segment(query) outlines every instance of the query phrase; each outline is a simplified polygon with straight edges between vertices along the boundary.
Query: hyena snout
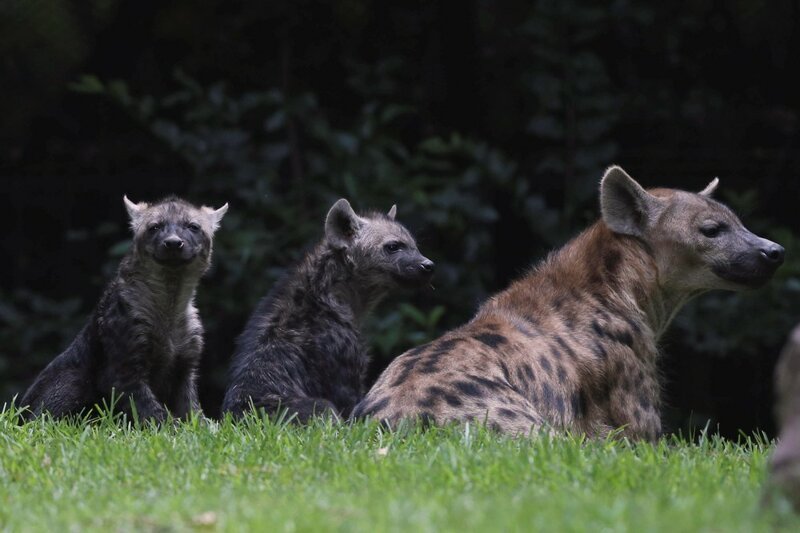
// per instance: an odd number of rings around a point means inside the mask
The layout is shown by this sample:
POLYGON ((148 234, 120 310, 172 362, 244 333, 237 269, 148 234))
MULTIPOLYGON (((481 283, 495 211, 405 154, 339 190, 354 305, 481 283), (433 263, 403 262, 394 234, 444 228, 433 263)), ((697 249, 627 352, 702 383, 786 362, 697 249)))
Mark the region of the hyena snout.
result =
POLYGON ((174 231, 170 232, 166 231, 156 239, 153 255, 157 262, 170 266, 179 266, 187 264, 193 261, 199 254, 203 247, 200 240, 191 235, 181 235, 186 232, 174 231))
POLYGON ((759 247, 759 251, 762 261, 768 264, 774 265, 776 268, 783 263, 785 256, 785 249, 780 245, 762 238, 763 244, 759 247))
POLYGON ((435 263, 424 256, 419 255, 404 262, 400 265, 399 274, 395 276, 402 285, 417 286, 421 286, 430 282, 435 270, 435 263))
POLYGON ((161 245, 168 249, 174 250, 183 248, 185 244, 183 240, 176 236, 170 236, 163 241, 161 245))
POLYGON ((785 254, 785 249, 779 244, 752 234, 748 232, 741 245, 730 250, 730 255, 727 261, 717 263, 712 268, 713 272, 724 280, 748 287, 760 287, 772 278, 776 270, 784 262, 785 254))

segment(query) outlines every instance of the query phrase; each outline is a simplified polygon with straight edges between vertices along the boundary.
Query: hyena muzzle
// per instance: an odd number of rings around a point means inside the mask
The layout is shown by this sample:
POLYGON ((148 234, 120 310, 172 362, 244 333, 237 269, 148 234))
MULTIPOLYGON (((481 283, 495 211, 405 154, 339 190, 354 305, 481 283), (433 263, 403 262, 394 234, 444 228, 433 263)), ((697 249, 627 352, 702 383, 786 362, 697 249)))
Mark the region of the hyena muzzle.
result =
POLYGON ((327 214, 324 239, 259 304, 239 339, 232 363, 229 383, 222 410, 238 417, 254 407, 275 415, 283 410, 303 423, 316 414, 348 415, 364 392, 364 381, 369 359, 361 337, 360 326, 369 310, 388 292, 398 287, 419 287, 429 283, 434 269, 433 262, 421 255, 411 234, 395 219, 396 209, 394 205, 387 215, 376 213, 359 216, 343 198, 327 214))
POLYGON ((115 278, 109 283, 89 320, 69 347, 52 361, 39 375, 23 397, 19 405, 29 407, 24 416, 29 418, 47 412, 56 418, 88 411, 96 406, 110 405, 113 397, 119 410, 143 419, 164 420, 168 412, 177 417, 185 417, 192 411, 200 412, 196 382, 196 372, 203 344, 203 329, 193 302, 198 281, 210 265, 213 235, 227 209, 227 204, 216 210, 206 207, 198 208, 173 196, 153 205, 130 202, 126 197, 125 202, 134 236, 132 249, 122 260, 115 278))
POLYGON ((783 261, 784 248, 749 232, 731 210, 711 198, 717 179, 699 194, 669 189, 645 190, 619 167, 610 167, 604 175, 600 190, 602 219, 539 264, 530 273, 484 303, 470 322, 394 359, 353 413, 357 416, 370 416, 392 423, 405 418, 421 418, 438 423, 475 420, 511 434, 526 434, 535 429, 571 431, 600 436, 617 427, 632 438, 655 439, 661 432, 657 341, 681 306, 692 297, 709 289, 739 290, 764 284, 783 261))

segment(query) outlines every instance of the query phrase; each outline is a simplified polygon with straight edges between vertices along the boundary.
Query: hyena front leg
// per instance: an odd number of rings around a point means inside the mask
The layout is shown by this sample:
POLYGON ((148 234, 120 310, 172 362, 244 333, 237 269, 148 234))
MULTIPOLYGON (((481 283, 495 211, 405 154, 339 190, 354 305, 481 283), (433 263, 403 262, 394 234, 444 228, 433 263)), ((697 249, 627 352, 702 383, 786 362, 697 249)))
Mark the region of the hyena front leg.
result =
POLYGON ((175 387, 171 400, 168 406, 173 415, 177 418, 187 419, 192 412, 202 416, 202 409, 199 401, 196 372, 193 366, 187 366, 177 372, 175 387))
POLYGON ((655 377, 655 371, 647 368, 643 363, 635 364, 631 362, 618 362, 615 366, 614 375, 610 377, 608 396, 609 419, 616 428, 622 428, 622 434, 629 438, 655 441, 661 434, 661 422, 659 414, 660 400, 659 387, 655 377))

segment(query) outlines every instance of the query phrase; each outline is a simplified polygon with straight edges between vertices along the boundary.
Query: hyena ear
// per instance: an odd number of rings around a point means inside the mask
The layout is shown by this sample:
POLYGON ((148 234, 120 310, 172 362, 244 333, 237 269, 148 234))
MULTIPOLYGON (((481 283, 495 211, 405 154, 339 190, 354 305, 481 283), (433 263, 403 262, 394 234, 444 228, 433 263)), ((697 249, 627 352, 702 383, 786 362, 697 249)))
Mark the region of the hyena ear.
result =
POLYGON ((708 197, 712 196, 719 184, 719 180, 716 176, 703 190, 699 192, 700 195, 708 197))
POLYGON ((228 210, 229 204, 225 203, 223 206, 215 210, 211 208, 204 206, 203 210, 210 218, 212 225, 212 230, 215 231, 219 228, 222 219, 228 210))
POLYGON ((127 195, 124 195, 123 199, 132 225, 134 225, 138 219, 141 215, 142 211, 148 207, 148 204, 143 202, 138 203, 134 203, 127 198, 127 195))
POLYGON ((652 219, 659 200, 645 190, 619 166, 612 166, 607 169, 601 181, 600 192, 600 198, 602 218, 612 231, 622 234, 636 236, 642 236, 649 223, 652 219))
POLYGON ((328 242, 335 248, 340 249, 344 249, 349 246, 358 230, 362 226, 363 220, 355 213, 350 204, 346 199, 339 199, 331 208, 327 215, 325 223, 325 235, 328 242))
POLYGON ((395 203, 390 209, 388 213, 387 214, 388 218, 392 220, 395 220, 397 211, 397 207, 395 203))

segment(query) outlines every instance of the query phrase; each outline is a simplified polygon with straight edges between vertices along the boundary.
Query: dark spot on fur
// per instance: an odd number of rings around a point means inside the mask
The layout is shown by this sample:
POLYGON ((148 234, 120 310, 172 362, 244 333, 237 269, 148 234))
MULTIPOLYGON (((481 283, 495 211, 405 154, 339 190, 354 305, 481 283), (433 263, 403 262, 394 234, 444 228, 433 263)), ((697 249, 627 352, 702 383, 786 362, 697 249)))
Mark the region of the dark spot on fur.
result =
POLYGON ((577 358, 577 355, 573 349, 564 340, 561 336, 556 335, 555 338, 556 342, 565 350, 570 357, 574 359, 577 358))
POLYGON ((512 420, 516 419, 518 417, 517 413, 512 410, 505 408, 500 408, 499 407, 498 412, 502 417, 512 420))
POLYGON ((431 343, 427 343, 420 346, 414 348, 406 353, 405 357, 410 358, 415 358, 422 354, 426 350, 430 347, 431 343))
POLYGON ((447 393, 442 396, 447 404, 452 407, 458 407, 462 406, 462 402, 457 396, 452 394, 447 393))
POLYGON ((621 332, 618 332, 615 338, 619 342, 630 347, 633 347, 634 340, 632 335, 630 331, 626 330, 621 332))
POLYGON ((395 380, 391 383, 390 387, 396 387, 405 382, 408 378, 417 362, 418 362, 418 358, 402 356, 405 360, 399 363, 402 367, 402 371, 398 375, 395 380))
POLYGON ((563 417, 565 412, 565 404, 564 399, 561 395, 555 397, 555 405, 557 412, 558 410, 559 415, 563 417))
POLYGON ((538 336, 534 330, 535 326, 533 322, 527 320, 521 319, 514 319, 512 322, 513 326, 520 332, 527 337, 534 338, 538 336))
POLYGON ((564 367, 560 364, 557 367, 557 374, 559 379, 561 383, 564 383, 567 379, 567 373, 564 367))
POLYGON ((587 409, 587 405, 586 398, 582 391, 579 390, 572 395, 571 400, 571 407, 575 417, 580 417, 586 414, 587 409))
POLYGON ((425 398, 418 401, 417 405, 422 408, 431 408, 434 406, 435 402, 435 397, 429 396, 425 398))
POLYGON ((503 387, 503 385, 493 380, 471 374, 467 375, 477 384, 487 388, 491 390, 497 390, 503 387))
POLYGON ((375 414, 381 411, 388 406, 389 402, 390 401, 388 397, 384 397, 372 403, 365 405, 356 411, 361 411, 354 413, 355 416, 359 416, 366 415, 375 414))
POLYGON ((549 358, 544 355, 542 355, 539 359, 540 364, 542 368, 543 368, 548 375, 552 375, 552 366, 550 361, 549 358))
POLYGON ((526 363, 522 365, 522 368, 528 380, 533 380, 534 378, 534 373, 532 368, 530 364, 526 363))
POLYGON ((454 384, 457 389, 462 393, 469 396, 476 397, 484 397, 484 392, 475 383, 464 381, 459 381, 454 384))
POLYGON ((553 301, 553 306, 554 310, 558 311, 562 308, 564 304, 566 299, 563 295, 558 295, 553 301))
POLYGON ((554 394, 552 388, 546 383, 542 383, 542 401, 546 407, 552 407, 554 399, 554 394))
POLYGON ((550 347, 550 351, 553 356, 556 360, 561 360, 562 356, 561 352, 555 347, 551 345, 550 347))
POLYGON ((510 382, 511 378, 510 377, 510 373, 508 368, 504 361, 500 361, 499 364, 504 377, 507 382, 510 382))
POLYGON ((597 342, 594 347, 594 352, 597 357, 601 359, 603 359, 607 358, 607 352, 605 348, 601 343, 597 342))
POLYGON ((597 321, 598 320, 593 320, 591 324, 591 326, 595 334, 600 337, 603 338, 607 336, 607 332, 605 330, 597 321))
POLYGON ((615 249, 611 249, 605 254, 603 258, 603 262, 605 269, 609 274, 613 275, 616 271, 619 265, 622 258, 620 251, 615 249))
POLYGON ((507 338, 499 334, 489 333, 481 333, 473 336, 474 339, 482 343, 491 348, 496 348, 501 345, 507 342, 507 338))

